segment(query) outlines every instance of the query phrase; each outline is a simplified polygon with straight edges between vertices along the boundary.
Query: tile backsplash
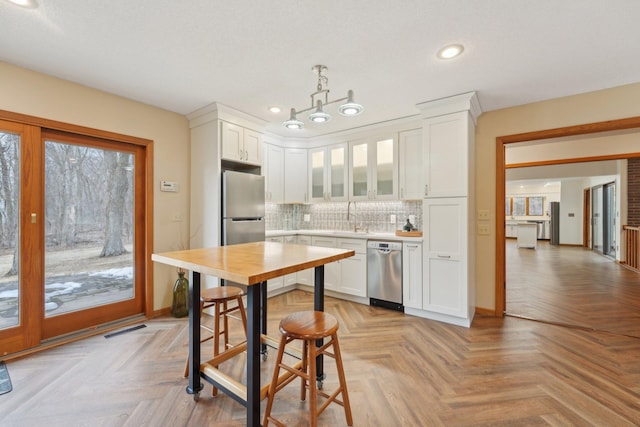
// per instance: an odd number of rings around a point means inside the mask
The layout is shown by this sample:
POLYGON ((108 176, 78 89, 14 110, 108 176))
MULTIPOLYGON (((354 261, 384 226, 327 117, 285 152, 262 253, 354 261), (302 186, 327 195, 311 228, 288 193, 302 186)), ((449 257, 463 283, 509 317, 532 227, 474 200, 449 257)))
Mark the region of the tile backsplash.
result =
POLYGON ((321 230, 354 230, 355 225, 360 230, 372 232, 393 232, 403 227, 410 215, 415 215, 415 222, 411 223, 418 229, 422 229, 422 201, 390 201, 388 202, 357 202, 325 203, 309 205, 295 204, 266 204, 266 230, 302 230, 306 229, 321 230), (390 222, 393 214, 396 219, 394 223, 390 222))

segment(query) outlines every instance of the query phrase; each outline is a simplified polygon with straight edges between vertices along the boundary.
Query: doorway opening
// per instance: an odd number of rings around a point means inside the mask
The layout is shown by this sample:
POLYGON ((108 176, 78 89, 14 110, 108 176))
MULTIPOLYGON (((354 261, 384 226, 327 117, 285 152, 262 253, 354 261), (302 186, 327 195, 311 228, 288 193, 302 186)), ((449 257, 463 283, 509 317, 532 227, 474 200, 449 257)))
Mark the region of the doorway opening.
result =
MULTIPOLYGON (((550 140, 556 138, 564 138, 582 135, 621 131, 640 128, 640 117, 583 125, 505 136, 496 138, 497 147, 496 154, 497 173, 496 178, 496 212, 505 212, 506 156, 505 150, 509 144, 532 141, 550 140)), ((506 310, 506 273, 507 251, 505 235, 506 218, 496 215, 496 274, 495 299, 496 315, 504 317, 506 310)), ((614 160, 640 157, 640 153, 627 153, 606 154, 585 158, 558 159, 544 162, 544 164, 562 164, 600 160, 614 160)), ((617 243, 611 240, 606 243, 608 252, 615 256, 617 243)), ((607 190, 611 201, 616 197, 616 189, 614 185, 607 190)), ((612 215, 609 223, 618 223, 615 227, 619 227, 619 219, 612 215)), ((593 227, 589 227, 590 230, 584 230, 585 234, 589 232, 593 233, 593 227)), ((589 208, 592 209, 593 203, 589 203, 589 208)), ((609 237, 613 235, 609 230, 609 237)), ((593 241, 592 235, 589 241, 593 241)), ((603 228, 602 234, 606 233, 603 228)), ((603 248, 605 243, 603 239, 603 248)))

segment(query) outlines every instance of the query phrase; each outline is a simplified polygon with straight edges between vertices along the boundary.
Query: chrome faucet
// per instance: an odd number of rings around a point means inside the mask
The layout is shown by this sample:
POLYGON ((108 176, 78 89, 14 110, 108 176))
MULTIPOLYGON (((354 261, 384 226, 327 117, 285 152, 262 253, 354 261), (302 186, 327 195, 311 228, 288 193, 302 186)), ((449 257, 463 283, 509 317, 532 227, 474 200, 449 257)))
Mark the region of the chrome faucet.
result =
POLYGON ((349 219, 351 215, 350 212, 350 208, 352 202, 354 207, 353 212, 353 220, 354 224, 353 231, 356 232, 358 231, 357 223, 356 206, 356 202, 349 201, 348 203, 347 214, 347 222, 349 222, 349 219))

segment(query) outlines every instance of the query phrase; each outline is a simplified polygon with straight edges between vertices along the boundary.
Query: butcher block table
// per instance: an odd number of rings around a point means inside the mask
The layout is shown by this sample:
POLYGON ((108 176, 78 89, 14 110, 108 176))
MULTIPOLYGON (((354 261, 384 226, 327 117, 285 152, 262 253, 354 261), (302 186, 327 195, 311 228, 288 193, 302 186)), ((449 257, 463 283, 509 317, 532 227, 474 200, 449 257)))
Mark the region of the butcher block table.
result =
MULTIPOLYGON (((248 426, 260 426, 260 414, 261 386, 260 379, 260 356, 263 351, 266 332, 266 284, 267 280, 310 268, 315 268, 314 291, 314 310, 324 311, 324 264, 353 256, 356 252, 349 250, 272 242, 255 242, 241 244, 152 254, 152 260, 190 271, 189 350, 189 375, 187 392, 195 395, 196 401, 203 386, 200 381, 201 377, 208 381, 246 407, 248 426), (206 363, 201 365, 200 348, 200 301, 201 277, 203 273, 247 286, 247 345, 235 347, 206 363), (237 354, 246 348, 247 354, 247 382, 245 386, 227 377, 212 366, 237 354)), ((322 361, 318 360, 318 379, 322 378, 322 361)))

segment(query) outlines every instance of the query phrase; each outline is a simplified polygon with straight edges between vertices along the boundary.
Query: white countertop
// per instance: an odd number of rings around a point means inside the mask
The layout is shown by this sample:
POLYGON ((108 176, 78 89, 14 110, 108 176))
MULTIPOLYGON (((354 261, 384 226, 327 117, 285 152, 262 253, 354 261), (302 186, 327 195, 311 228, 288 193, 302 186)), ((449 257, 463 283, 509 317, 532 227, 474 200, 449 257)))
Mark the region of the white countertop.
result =
POLYGON ((314 230, 303 229, 299 230, 272 230, 266 231, 266 237, 293 235, 332 236, 330 237, 355 238, 371 240, 384 240, 397 241, 418 242, 422 242, 423 238, 419 237, 398 236, 394 233, 374 232, 364 232, 360 231, 356 232, 343 230, 314 230))

